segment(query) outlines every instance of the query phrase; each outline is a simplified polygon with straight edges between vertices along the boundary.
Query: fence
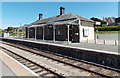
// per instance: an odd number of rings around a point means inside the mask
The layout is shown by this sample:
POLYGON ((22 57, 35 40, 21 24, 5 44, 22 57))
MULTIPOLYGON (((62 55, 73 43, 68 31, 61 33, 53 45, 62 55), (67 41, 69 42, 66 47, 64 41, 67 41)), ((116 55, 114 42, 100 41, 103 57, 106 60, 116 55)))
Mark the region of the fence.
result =
POLYGON ((119 45, 119 41, 117 40, 103 40, 99 39, 93 40, 87 40, 89 39, 86 40, 81 42, 85 43, 89 43, 102 44, 115 45, 119 45))

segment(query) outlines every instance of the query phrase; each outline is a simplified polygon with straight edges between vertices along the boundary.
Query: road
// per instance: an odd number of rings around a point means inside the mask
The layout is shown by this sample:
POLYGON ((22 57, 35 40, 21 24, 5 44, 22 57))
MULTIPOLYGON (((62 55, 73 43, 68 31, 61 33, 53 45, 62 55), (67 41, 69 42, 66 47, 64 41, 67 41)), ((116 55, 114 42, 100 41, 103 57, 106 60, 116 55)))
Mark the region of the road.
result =
POLYGON ((120 33, 113 33, 109 34, 95 34, 98 35, 98 39, 107 40, 118 40, 118 37, 120 40, 120 33))

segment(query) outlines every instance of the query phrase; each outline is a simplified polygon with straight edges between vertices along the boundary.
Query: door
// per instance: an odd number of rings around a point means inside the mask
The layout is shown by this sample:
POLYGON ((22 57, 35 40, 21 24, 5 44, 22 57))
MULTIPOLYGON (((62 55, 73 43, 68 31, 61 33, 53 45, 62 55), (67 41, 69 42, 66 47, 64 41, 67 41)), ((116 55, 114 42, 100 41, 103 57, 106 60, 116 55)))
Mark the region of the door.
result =
POLYGON ((79 42, 79 27, 75 25, 71 25, 73 26, 70 26, 69 33, 70 34, 69 37, 70 41, 73 42, 79 42))

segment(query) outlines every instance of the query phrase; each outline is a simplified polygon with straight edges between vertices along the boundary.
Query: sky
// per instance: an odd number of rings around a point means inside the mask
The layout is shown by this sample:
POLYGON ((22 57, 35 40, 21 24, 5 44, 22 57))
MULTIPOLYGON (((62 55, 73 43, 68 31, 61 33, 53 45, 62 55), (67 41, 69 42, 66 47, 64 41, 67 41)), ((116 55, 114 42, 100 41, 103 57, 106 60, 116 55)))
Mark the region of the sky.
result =
POLYGON ((38 14, 41 13, 43 14, 43 18, 51 17, 54 16, 59 15, 59 7, 63 6, 64 8, 65 6, 65 14, 70 13, 74 13, 87 18, 96 17, 100 18, 107 17, 118 17, 118 2, 2 2, 2 28, 4 29, 10 26, 16 27, 21 25, 28 24, 29 24, 37 20, 38 18, 38 14))

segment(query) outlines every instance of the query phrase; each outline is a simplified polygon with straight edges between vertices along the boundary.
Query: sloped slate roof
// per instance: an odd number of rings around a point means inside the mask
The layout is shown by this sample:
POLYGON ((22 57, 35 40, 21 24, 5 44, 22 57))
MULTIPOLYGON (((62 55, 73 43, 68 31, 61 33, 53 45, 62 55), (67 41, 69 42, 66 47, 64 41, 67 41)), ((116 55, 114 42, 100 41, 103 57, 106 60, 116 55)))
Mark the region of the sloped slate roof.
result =
POLYGON ((45 24, 49 22, 62 22, 69 21, 67 22, 77 19, 81 19, 79 20, 94 22, 90 20, 81 16, 77 15, 73 13, 69 13, 69 14, 60 15, 52 17, 46 18, 39 20, 36 21, 32 23, 32 25, 43 24, 45 24))

